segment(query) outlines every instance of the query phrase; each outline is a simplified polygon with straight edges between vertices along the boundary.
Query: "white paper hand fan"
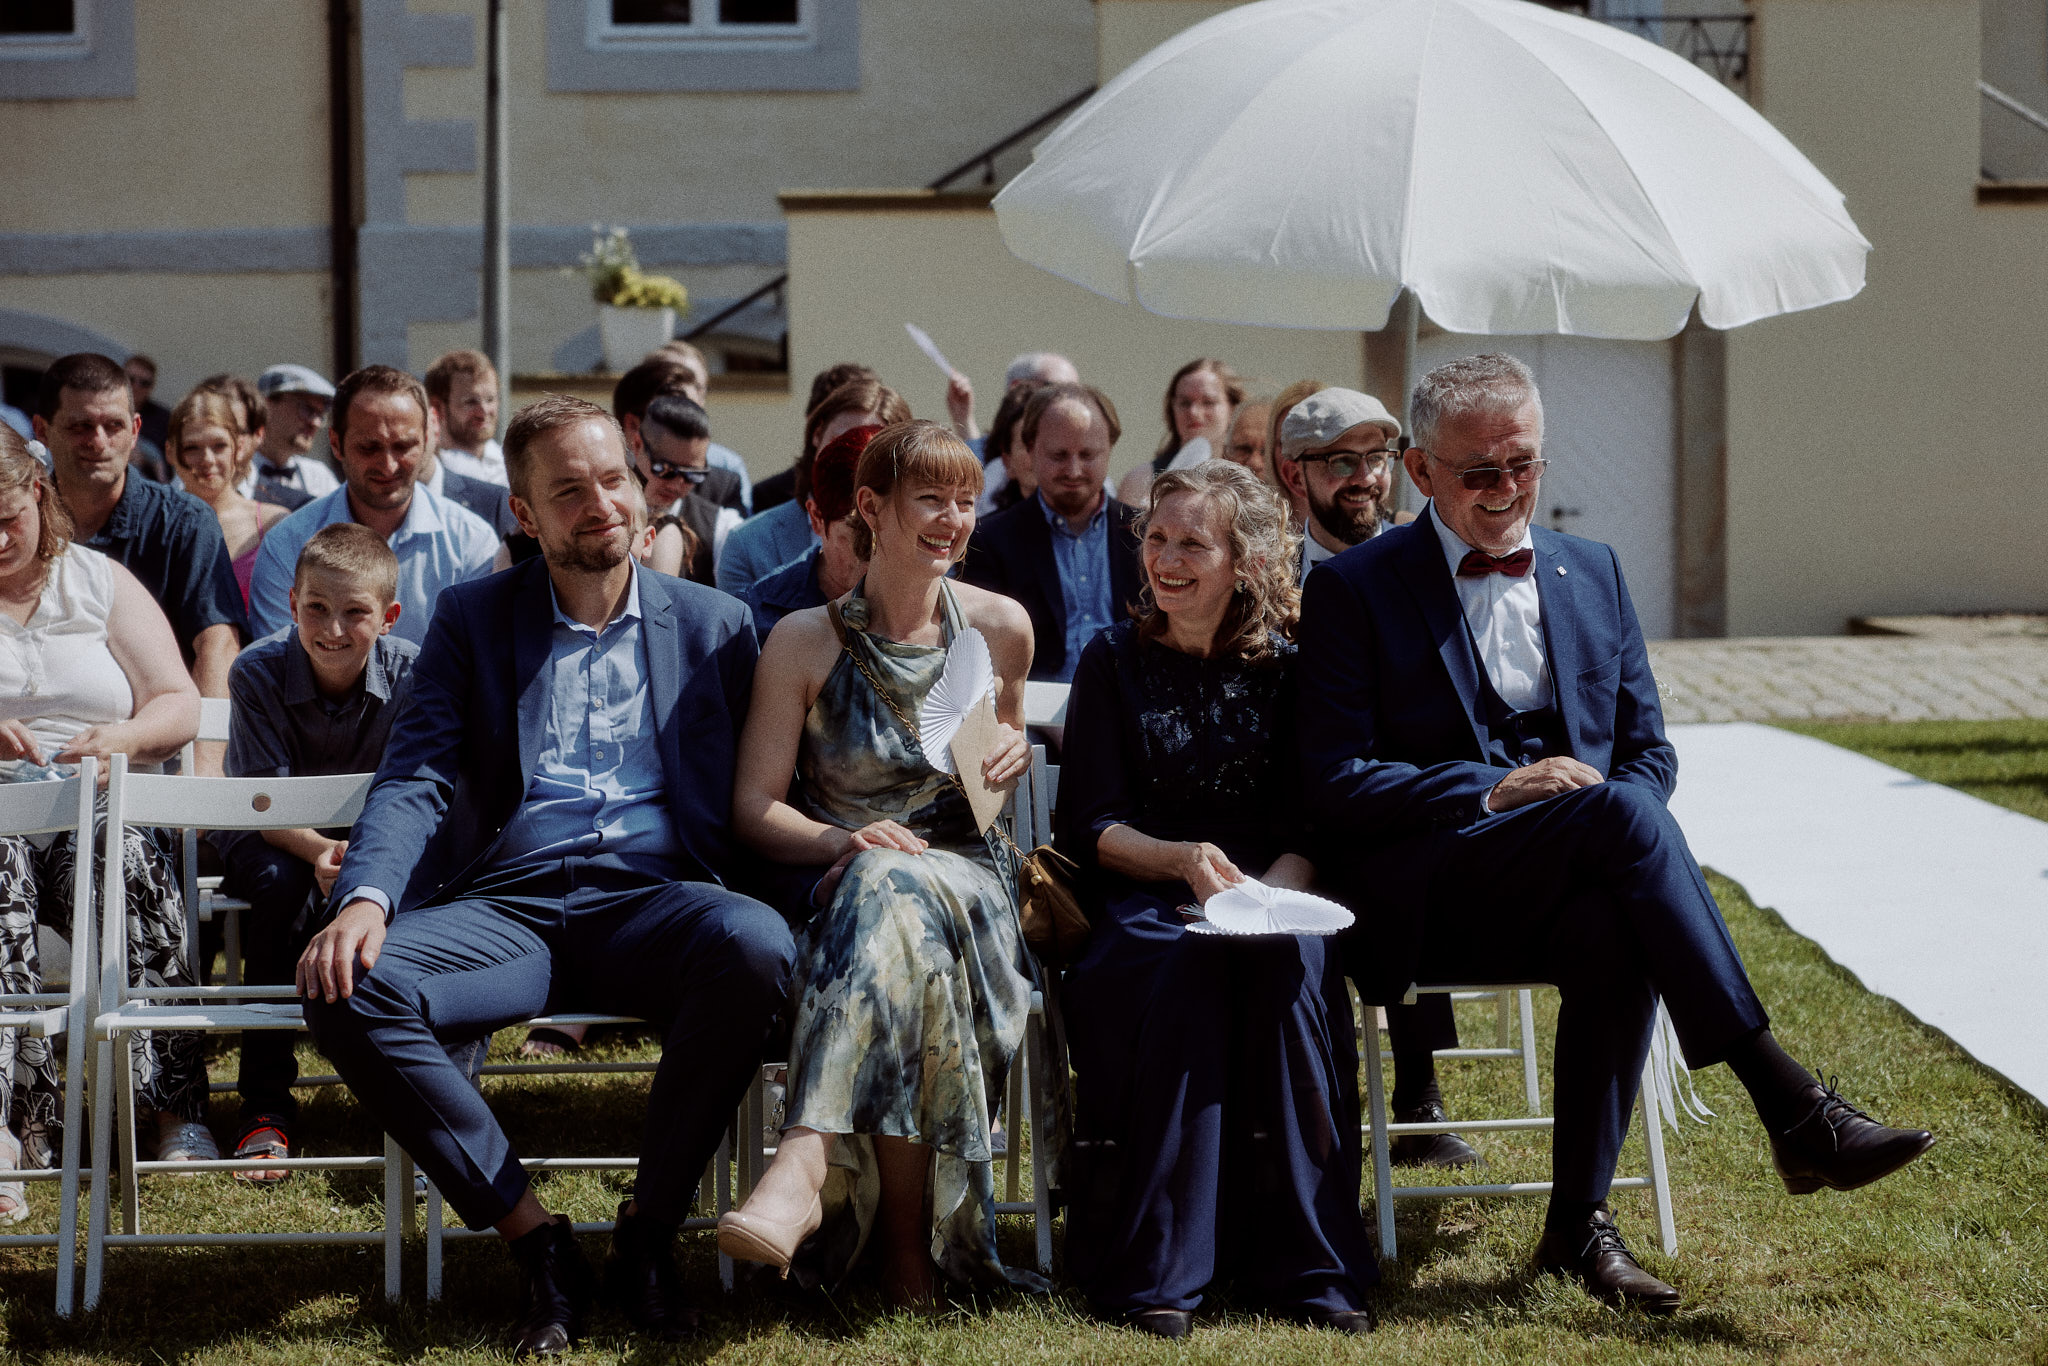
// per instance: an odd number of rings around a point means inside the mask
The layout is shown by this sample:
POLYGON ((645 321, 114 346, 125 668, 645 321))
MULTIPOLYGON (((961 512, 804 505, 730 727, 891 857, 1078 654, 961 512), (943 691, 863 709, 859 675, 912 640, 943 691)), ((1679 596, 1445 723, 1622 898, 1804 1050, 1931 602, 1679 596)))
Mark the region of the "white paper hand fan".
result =
POLYGON ((927 693, 920 708, 918 720, 920 745, 928 762, 947 774, 958 774, 950 743, 971 710, 984 699, 994 701, 995 679, 992 659, 986 640, 978 630, 969 626, 958 633, 949 647, 941 675, 927 693))
POLYGON ((1271 887, 1250 877, 1214 895, 1203 904, 1204 919, 1190 924, 1187 932, 1223 936, 1300 935, 1329 936, 1352 925, 1353 913, 1334 901, 1295 890, 1271 887))

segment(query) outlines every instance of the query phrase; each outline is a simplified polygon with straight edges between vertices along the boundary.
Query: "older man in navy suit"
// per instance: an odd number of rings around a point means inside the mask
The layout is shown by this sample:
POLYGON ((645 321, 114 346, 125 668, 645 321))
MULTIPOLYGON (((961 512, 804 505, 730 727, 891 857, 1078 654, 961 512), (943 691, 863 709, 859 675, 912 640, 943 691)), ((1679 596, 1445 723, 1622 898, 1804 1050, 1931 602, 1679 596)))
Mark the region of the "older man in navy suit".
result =
POLYGON ((517 1354, 554 1355, 575 1338, 596 1288, 568 1221, 543 1210, 504 1131, 447 1050, 548 1010, 584 1008, 647 1018, 663 1033, 632 1197, 619 1208, 605 1285, 637 1327, 671 1341, 696 1329, 697 1314, 681 1299, 671 1245, 699 1177, 746 1086, 786 994, 794 942, 777 913, 719 883, 734 854, 729 824, 735 749, 759 652, 745 607, 722 593, 638 568, 630 553, 647 515, 617 424, 595 405, 555 396, 519 413, 504 444, 514 509, 543 558, 443 593, 415 668, 412 701, 400 718, 337 879, 339 912, 304 954, 297 978, 314 1038, 371 1113, 419 1163, 471 1227, 492 1226, 508 1240, 527 1289, 517 1354))
POLYGON ((1775 1167, 1792 1193, 1867 1185, 1912 1160, 1933 1141, 1928 1132, 1882 1127, 1815 1080, 1776 1044, 1726 927, 1666 803, 1677 774, 1641 632, 1611 548, 1530 525, 1543 469, 1541 403, 1531 371, 1509 356, 1487 355, 1454 362, 1423 377, 1410 402, 1417 444, 1403 456, 1408 475, 1432 503, 1417 520, 1339 555, 1309 575, 1300 628, 1300 731, 1309 801, 1334 854, 1333 881, 1343 886, 1348 856, 1358 925, 1348 933, 1347 962, 1367 1001, 1398 1001, 1411 983, 1550 981, 1560 986, 1552 1192, 1537 1264, 1575 1276, 1601 1298, 1671 1313, 1680 1295, 1635 1263, 1604 1207, 1661 996, 1692 1066, 1729 1063, 1769 1132, 1775 1167))

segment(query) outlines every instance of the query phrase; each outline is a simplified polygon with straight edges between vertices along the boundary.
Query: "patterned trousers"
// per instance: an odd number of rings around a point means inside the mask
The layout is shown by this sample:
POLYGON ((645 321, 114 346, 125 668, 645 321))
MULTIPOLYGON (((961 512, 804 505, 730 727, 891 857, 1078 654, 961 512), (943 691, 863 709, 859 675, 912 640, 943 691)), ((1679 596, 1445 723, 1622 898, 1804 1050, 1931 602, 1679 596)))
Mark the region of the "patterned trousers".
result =
MULTIPOLYGON (((30 994, 43 990, 35 927, 39 921, 69 936, 76 861, 76 836, 66 832, 40 849, 24 837, 0 837, 0 994, 30 994)), ((124 840, 127 919, 126 932, 130 986, 187 986, 197 981, 184 955, 184 904, 176 876, 159 846, 142 831, 129 829, 124 840)), ((0 1120, 22 1139, 27 1166, 51 1166, 61 1145, 60 1081, 53 1041, 10 1029, 0 1030, 0 1120)), ((204 1120, 208 1087, 201 1034, 152 1030, 141 1035, 131 1053, 139 1106, 171 1112, 187 1120, 204 1120)), ((96 919, 102 903, 94 897, 96 919)))

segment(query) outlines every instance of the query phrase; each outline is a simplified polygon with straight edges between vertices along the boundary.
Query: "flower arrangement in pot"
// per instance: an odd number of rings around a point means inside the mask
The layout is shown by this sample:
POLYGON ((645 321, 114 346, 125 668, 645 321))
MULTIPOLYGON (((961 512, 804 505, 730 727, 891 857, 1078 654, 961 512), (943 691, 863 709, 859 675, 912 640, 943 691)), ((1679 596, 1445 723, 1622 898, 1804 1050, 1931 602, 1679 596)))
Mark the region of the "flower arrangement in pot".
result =
POLYGON ((593 296, 599 307, 599 326, 604 366, 608 372, 621 373, 673 338, 678 311, 687 308, 687 290, 673 277, 646 274, 641 268, 626 229, 615 225, 607 231, 594 224, 592 250, 580 257, 582 268, 591 283, 593 296))

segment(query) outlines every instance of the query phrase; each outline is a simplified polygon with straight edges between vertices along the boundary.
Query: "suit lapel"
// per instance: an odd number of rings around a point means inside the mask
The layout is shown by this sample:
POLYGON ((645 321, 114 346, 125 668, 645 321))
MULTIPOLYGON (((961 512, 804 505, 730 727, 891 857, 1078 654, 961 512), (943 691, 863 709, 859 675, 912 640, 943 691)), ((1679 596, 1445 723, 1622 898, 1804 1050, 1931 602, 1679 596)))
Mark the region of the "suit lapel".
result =
POLYGON ((534 559, 526 567, 527 578, 516 594, 514 618, 514 677, 517 690, 517 736, 522 782, 537 771, 551 703, 551 671, 548 666, 554 621, 554 602, 544 560, 534 559))
POLYGON ((1535 553, 1532 571, 1536 576, 1547 663, 1551 677, 1554 702, 1568 734, 1573 733, 1580 718, 1575 715, 1577 700, 1567 683, 1577 678, 1586 663, 1578 628, 1584 582, 1567 573, 1563 542, 1556 534, 1538 526, 1532 529, 1535 553))
POLYGON ((1038 591, 1056 628, 1056 638, 1064 642, 1066 629, 1065 602, 1053 547, 1051 530, 1045 519, 1044 508, 1035 495, 1030 503, 1030 513, 1025 519, 1025 535, 1029 539, 1030 553, 1027 557, 1036 574, 1038 591))
POLYGON ((643 641, 648 662, 648 683, 655 733, 665 772, 672 788, 677 780, 670 757, 679 754, 679 744, 671 732, 680 689, 680 656, 673 602, 654 582, 652 572, 636 566, 640 579, 643 641))
POLYGON ((1399 560, 1400 574, 1407 582, 1445 668, 1463 706, 1479 755, 1485 755, 1486 743, 1477 718, 1480 713, 1478 664, 1471 637, 1439 542, 1431 510, 1426 509, 1408 529, 1407 543, 1399 560))

